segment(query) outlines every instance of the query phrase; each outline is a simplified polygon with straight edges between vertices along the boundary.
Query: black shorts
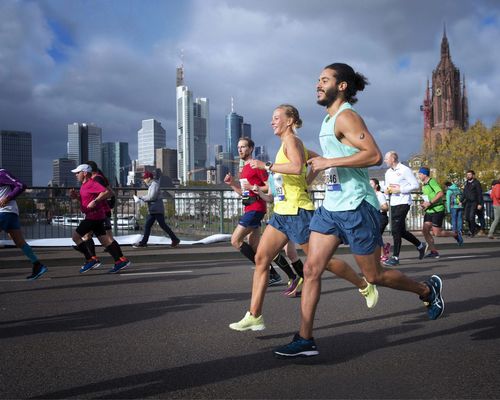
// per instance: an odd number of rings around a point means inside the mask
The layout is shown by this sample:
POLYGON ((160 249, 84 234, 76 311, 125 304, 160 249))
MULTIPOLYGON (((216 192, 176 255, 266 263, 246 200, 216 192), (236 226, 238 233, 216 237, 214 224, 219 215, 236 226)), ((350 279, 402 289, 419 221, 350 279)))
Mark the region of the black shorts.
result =
POLYGON ((111 230, 112 230, 111 218, 107 216, 106 217, 104 221, 104 227, 106 231, 111 230))
POLYGON ((81 236, 83 236, 89 232, 93 232, 97 237, 106 235, 105 220, 92 220, 84 219, 80 223, 76 229, 76 232, 81 236))
POLYGON ((432 222, 432 226, 434 227, 441 228, 444 220, 445 213, 446 212, 442 211, 441 212, 429 213, 425 213, 424 218, 424 223, 427 222, 432 222))

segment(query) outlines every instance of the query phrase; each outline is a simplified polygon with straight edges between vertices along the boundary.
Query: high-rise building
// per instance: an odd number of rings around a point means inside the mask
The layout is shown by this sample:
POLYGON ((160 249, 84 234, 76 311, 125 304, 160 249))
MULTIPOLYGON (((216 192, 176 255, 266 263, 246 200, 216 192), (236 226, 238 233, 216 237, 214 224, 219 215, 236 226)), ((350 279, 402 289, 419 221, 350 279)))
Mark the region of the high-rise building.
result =
POLYGON ((1 130, 0 133, 0 168, 6 169, 25 184, 28 186, 32 186, 33 182, 32 159, 32 135, 28 132, 1 130))
POLYGON ((183 65, 177 69, 176 105, 177 113, 177 145, 178 177, 182 184, 186 184, 190 180, 206 180, 207 145, 209 120, 209 103, 207 98, 197 98, 193 101, 193 95, 184 82, 184 74, 183 65))
POLYGON ((127 185, 127 180, 128 172, 131 168, 131 160, 129 154, 129 149, 128 142, 107 142, 102 144, 102 161, 101 170, 108 179, 112 187, 113 186, 118 186, 122 187, 127 185))
POLYGON ((53 160, 53 172, 52 185, 60 187, 72 187, 77 186, 77 181, 74 173, 70 171, 76 168, 77 165, 75 161, 67 158, 60 158, 53 160))
POLYGON ((251 124, 244 123, 244 117, 234 112, 234 103, 231 97, 231 112, 226 115, 225 122, 226 146, 226 151, 232 153, 234 158, 238 157, 238 151, 237 147, 239 139, 244 136, 251 137, 251 124))
POLYGON ((138 132, 138 164, 154 166, 155 164, 155 150, 166 146, 166 131, 161 125, 161 123, 154 119, 142 120, 142 128, 138 132))
POLYGON ((465 84, 465 79, 461 82, 459 69, 455 67, 451 59, 449 45, 445 30, 444 29, 441 44, 441 58, 436 68, 432 73, 432 87, 429 87, 428 81, 423 105, 420 107, 424 114, 424 152, 430 151, 446 137, 453 129, 458 128, 462 130, 467 130, 469 126, 468 103, 465 84))
POLYGON ((102 129, 93 124, 81 123, 75 123, 68 125, 67 159, 75 160, 76 164, 78 165, 90 160, 96 162, 99 167, 102 163, 101 155, 102 133, 102 129))
POLYGON ((270 161, 270 159, 268 153, 267 153, 265 145, 258 145, 260 146, 255 146, 254 153, 254 158, 261 161, 266 162, 270 161))
POLYGON ((163 176, 167 176, 174 180, 178 180, 177 159, 177 150, 168 148, 162 148, 156 150, 156 168, 161 170, 163 176))

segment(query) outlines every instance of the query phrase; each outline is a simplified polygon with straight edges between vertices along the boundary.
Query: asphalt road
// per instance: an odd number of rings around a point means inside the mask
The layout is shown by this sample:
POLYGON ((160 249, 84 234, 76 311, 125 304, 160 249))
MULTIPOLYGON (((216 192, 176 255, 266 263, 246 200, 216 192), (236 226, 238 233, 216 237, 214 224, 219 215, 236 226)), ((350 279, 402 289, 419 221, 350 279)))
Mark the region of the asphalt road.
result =
MULTIPOLYGON (((322 293, 315 323, 315 337, 321 355, 309 359, 287 360, 275 359, 270 350, 289 341, 298 328, 300 299, 289 299, 280 294, 284 287, 269 288, 264 309, 267 330, 259 332, 233 332, 228 327, 229 323, 239 320, 248 308, 252 271, 248 262, 227 245, 170 249, 151 247, 144 249, 124 248, 135 264, 120 275, 107 275, 105 267, 79 275, 80 258, 74 251, 63 249, 36 249, 49 265, 49 271, 40 281, 26 282, 29 266, 17 249, 0 249, 0 398, 454 398, 500 398, 500 241, 470 241, 462 249, 448 243, 441 245, 441 259, 419 261, 415 250, 404 247, 400 270, 418 281, 438 273, 444 281, 445 314, 437 321, 428 321, 424 307, 416 295, 379 287, 380 301, 375 309, 368 310, 361 295, 346 282, 329 275, 324 275, 322 293)), ((353 263, 353 259, 345 250, 339 256, 353 263)), ((110 256, 103 253, 103 259, 111 266, 110 256)))

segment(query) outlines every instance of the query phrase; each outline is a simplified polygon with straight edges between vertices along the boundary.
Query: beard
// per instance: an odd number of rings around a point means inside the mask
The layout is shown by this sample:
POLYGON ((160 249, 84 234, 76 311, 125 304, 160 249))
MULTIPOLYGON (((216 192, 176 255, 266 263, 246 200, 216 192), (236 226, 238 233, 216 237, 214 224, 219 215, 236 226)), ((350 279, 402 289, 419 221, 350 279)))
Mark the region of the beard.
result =
POLYGON ((317 104, 318 104, 322 106, 329 107, 333 104, 338 97, 339 91, 337 88, 331 88, 326 91, 322 92, 325 94, 325 98, 321 100, 317 100, 317 104))

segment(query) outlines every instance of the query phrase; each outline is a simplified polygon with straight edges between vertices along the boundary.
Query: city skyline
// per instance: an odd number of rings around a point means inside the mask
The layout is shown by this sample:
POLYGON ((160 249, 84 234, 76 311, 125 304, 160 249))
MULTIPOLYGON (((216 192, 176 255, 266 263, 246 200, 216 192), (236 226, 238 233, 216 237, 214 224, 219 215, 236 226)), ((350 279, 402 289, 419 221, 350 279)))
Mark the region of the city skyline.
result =
MULTIPOLYGON (((131 159, 137 159, 137 132, 143 119, 154 118, 168 131, 166 147, 176 148, 176 68, 183 63, 189 88, 210 99, 209 146, 225 143, 224 118, 230 111, 230 98, 235 97, 238 113, 252 123, 252 137, 257 145, 265 145, 271 160, 279 147, 279 140, 271 135, 270 120, 274 106, 288 102, 298 107, 305 126, 298 132, 307 147, 319 152, 318 131, 325 111, 315 103, 315 85, 321 69, 332 62, 346 62, 368 77, 370 84, 358 97, 357 110, 361 113, 383 152, 394 149, 405 159, 421 150, 424 120, 420 107, 424 99, 427 81, 439 62, 440 44, 445 24, 452 60, 466 80, 471 126, 479 119, 489 127, 498 116, 498 94, 500 90, 500 60, 495 56, 500 50, 500 3, 490 0, 468 1, 426 0, 416 3, 387 0, 349 2, 312 0, 306 3, 287 1, 241 0, 229 3, 223 0, 174 2, 125 0, 121 1, 3 0, 0 4, 0 54, 2 61, 0 68, 0 129, 33 133, 33 185, 46 185, 52 174, 52 161, 65 156, 66 126, 74 121, 88 121, 102 128, 104 142, 128 142, 131 159)), ((212 164, 212 157, 207 157, 207 167, 212 164)))

